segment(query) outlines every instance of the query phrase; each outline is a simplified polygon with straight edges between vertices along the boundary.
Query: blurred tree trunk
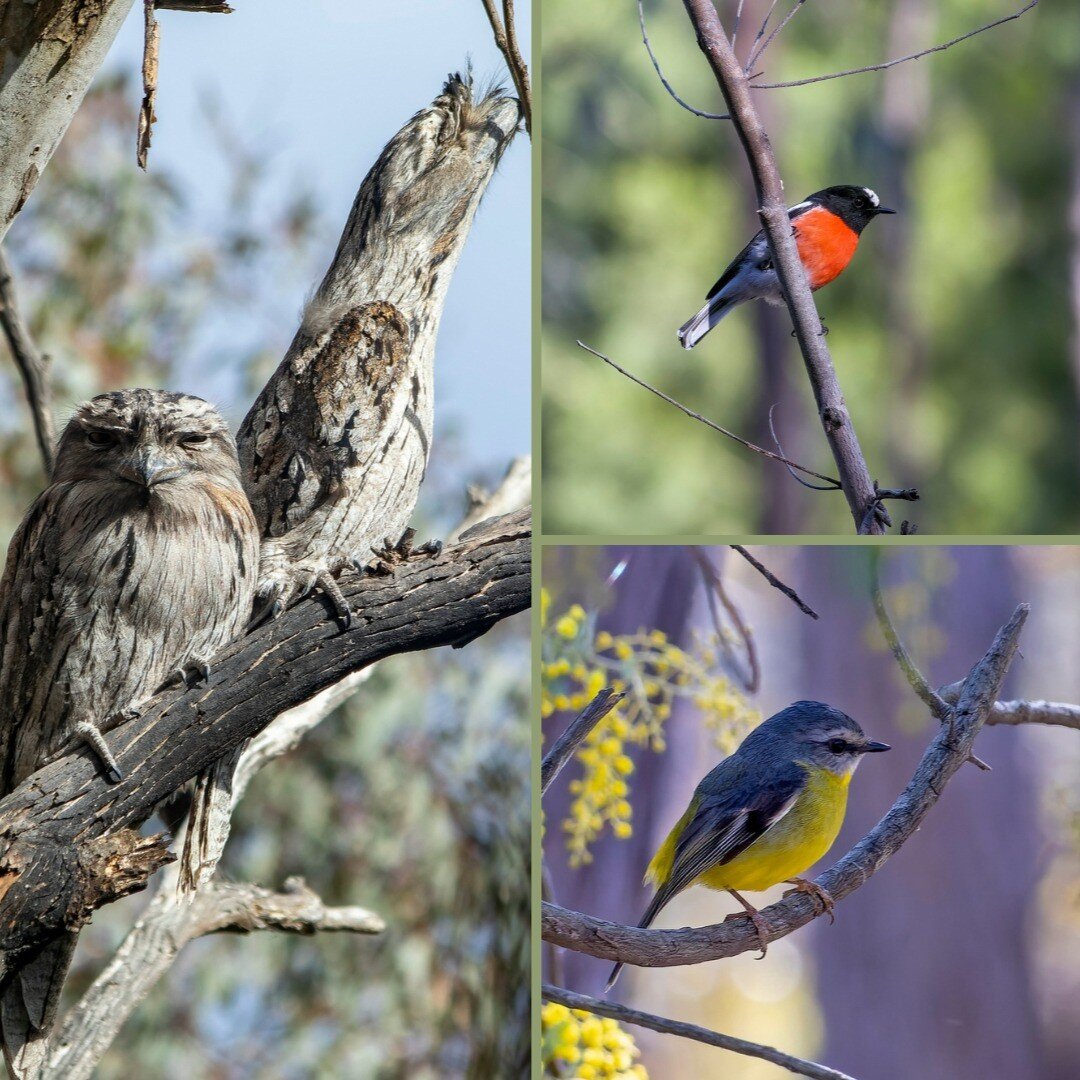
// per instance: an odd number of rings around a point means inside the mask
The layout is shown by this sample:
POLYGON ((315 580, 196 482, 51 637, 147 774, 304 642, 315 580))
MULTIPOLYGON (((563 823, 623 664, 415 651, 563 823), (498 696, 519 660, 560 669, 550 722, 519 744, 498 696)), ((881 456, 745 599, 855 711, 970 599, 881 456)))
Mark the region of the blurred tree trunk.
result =
POLYGON ((1070 248, 1069 253, 1070 279, 1070 304, 1072 320, 1071 365, 1074 393, 1080 403, 1080 77, 1074 77, 1066 98, 1070 143, 1070 188, 1068 214, 1070 248))
MULTIPOLYGON (((1035 912, 1031 895, 1037 884, 1037 791, 1020 767, 1017 732, 992 729, 980 734, 977 752, 994 766, 991 774, 968 766, 956 777, 920 832, 875 878, 838 908, 835 926, 820 926, 814 938, 820 1002, 826 1026, 823 1060, 864 1080, 979 1080, 984 1077, 1045 1080, 1029 981, 1025 920, 1035 912)), ((848 548, 802 550, 803 578, 838 582, 827 634, 816 623, 804 626, 803 681, 807 697, 839 683, 847 687, 845 698, 832 702, 857 718, 872 736, 892 743, 894 751, 864 764, 852 786, 848 822, 834 851, 841 852, 885 811, 908 780, 929 736, 929 718, 917 731, 880 711, 881 687, 897 677, 894 660, 886 654, 859 668, 837 643, 876 633, 866 589, 865 563, 848 548)), ((926 673, 934 685, 964 675, 1017 602, 1016 574, 1007 547, 952 549, 957 577, 935 595, 931 617, 948 644, 926 673)), ((896 556, 885 560, 886 584, 897 581, 896 556)), ((919 562, 908 560, 908 573, 918 573, 919 562)))
MULTIPOLYGON (((912 263, 913 221, 902 228, 882 229, 880 241, 884 249, 884 265, 889 268, 885 316, 886 346, 896 381, 896 399, 903 406, 889 411, 889 452, 894 471, 912 485, 919 486, 922 476, 916 441, 911 438, 912 409, 925 376, 927 345, 925 329, 914 296, 915 272, 912 263)), ((880 129, 883 145, 883 160, 878 174, 888 179, 889 190, 883 201, 904 211, 913 211, 911 169, 929 118, 931 65, 920 63, 901 64, 883 72, 880 129)), ((913 53, 933 38, 935 15, 927 0, 897 0, 892 9, 884 55, 901 56, 913 53)))
MULTIPOLYGON (((669 740, 663 755, 640 749, 631 752, 637 766, 630 780, 633 811, 633 836, 619 841, 607 834, 592 846, 593 862, 577 870, 567 865, 561 825, 570 803, 566 782, 579 772, 572 764, 555 783, 545 801, 546 838, 545 851, 557 903, 624 923, 637 923, 649 895, 642 885, 642 875, 663 833, 682 809, 673 802, 688 795, 679 778, 698 775, 698 741, 692 727, 697 721, 679 698, 666 725, 669 740)), ((673 642, 681 643, 690 622, 691 608, 699 578, 690 554, 682 547, 613 547, 602 549, 605 557, 597 572, 605 573, 621 559, 629 558, 629 565, 615 587, 615 603, 599 617, 598 627, 613 634, 633 633, 642 628, 663 630, 673 642)), ((598 993, 611 966, 606 962, 568 951, 563 954, 564 985, 581 992, 598 993)), ((573 582, 574 548, 546 552, 546 579, 560 584, 573 582)), ((549 746, 569 717, 563 716, 545 730, 545 743, 549 746)), ((567 603, 576 598, 569 589, 562 594, 567 603)))
POLYGON ((134 0, 38 0, 37 4, 20 0, 0 0, 0 241, 29 196, 72 119, 131 7, 134 0))

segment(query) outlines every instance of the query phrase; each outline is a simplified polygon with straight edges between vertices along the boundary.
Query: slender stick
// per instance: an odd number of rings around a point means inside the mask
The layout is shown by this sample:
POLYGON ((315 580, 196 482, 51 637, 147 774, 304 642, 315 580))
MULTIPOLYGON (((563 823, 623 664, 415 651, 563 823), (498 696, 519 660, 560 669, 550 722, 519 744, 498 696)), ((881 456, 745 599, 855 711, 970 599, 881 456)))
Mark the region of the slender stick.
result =
MULTIPOLYGON (((820 320, 793 235, 780 177, 770 143, 752 101, 748 79, 730 45, 711 0, 683 0, 701 48, 710 63, 751 168, 762 222, 816 401, 822 426, 839 471, 840 481, 857 531, 862 527, 869 508, 879 502, 833 367, 820 320)), ((881 534, 885 530, 877 514, 871 516, 865 527, 868 533, 881 534)))
POLYGON ((502 54, 509 70, 521 107, 527 132, 531 135, 532 105, 531 85, 527 66, 521 52, 516 33, 514 0, 502 0, 503 18, 501 18, 493 0, 481 0, 491 28, 496 46, 502 54))
POLYGON ((817 612, 804 602, 794 590, 779 579, 762 563, 749 553, 743 546, 736 544, 731 544, 732 549, 738 553, 764 577, 768 583, 790 598, 802 612, 816 620, 820 618, 817 612))
POLYGON ((2 248, 0 248, 0 323, 14 360, 21 374, 46 475, 51 475, 54 460, 55 432, 51 409, 50 358, 38 351, 18 308, 12 273, 2 248))
POLYGON ((803 79, 774 83, 753 82, 753 89, 758 90, 798 87, 837 79, 853 75, 884 70, 934 53, 943 51, 984 32, 1020 18, 1037 4, 1039 0, 1031 0, 1025 6, 1012 14, 986 24, 948 41, 908 55, 877 64, 860 67, 803 79))
POLYGON ((609 687, 601 690, 577 717, 564 730, 543 759, 541 769, 541 794, 545 793, 551 784, 576 750, 596 726, 625 696, 609 687))
POLYGON ((757 62, 776 38, 784 29, 791 20, 801 9, 807 0, 796 0, 795 5, 770 33, 763 43, 755 49, 749 58, 744 68, 745 72, 749 73, 757 62))
POLYGON ((541 994, 546 1000, 615 1020, 621 1023, 643 1027, 662 1034, 670 1034, 700 1042, 726 1050, 767 1061, 782 1067, 795 1074, 821 1080, 854 1080, 850 1076, 822 1065, 792 1056, 774 1048, 717 1032, 695 1025, 658 1016, 611 1002, 580 994, 549 984, 543 984, 541 994))
POLYGON ((760 455, 780 462, 807 475, 826 481, 832 487, 815 490, 841 490, 840 481, 810 469, 776 453, 767 450, 741 437, 682 404, 637 376, 631 373, 605 355, 579 340, 576 343, 582 348, 602 360, 618 372, 678 409, 691 418, 760 455))
POLYGON ((694 547, 689 550, 699 567, 706 589, 707 600, 720 648, 725 651, 733 668, 738 671, 739 661, 732 646, 726 639, 716 603, 718 599, 726 612, 744 646, 748 671, 739 675, 746 693, 756 694, 760 688, 761 667, 752 629, 746 622, 737 606, 728 595, 719 571, 702 548, 694 547))

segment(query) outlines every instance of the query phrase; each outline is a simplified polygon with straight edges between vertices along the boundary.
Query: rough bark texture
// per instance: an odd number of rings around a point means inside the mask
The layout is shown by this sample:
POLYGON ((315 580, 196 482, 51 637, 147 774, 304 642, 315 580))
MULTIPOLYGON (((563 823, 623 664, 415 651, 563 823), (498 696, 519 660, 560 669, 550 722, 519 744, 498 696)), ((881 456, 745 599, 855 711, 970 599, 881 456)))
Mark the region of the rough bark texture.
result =
POLYGON ((292 579, 356 559, 370 562, 373 547, 398 540, 410 521, 426 467, 431 441, 434 343, 447 289, 478 205, 497 164, 519 125, 518 102, 499 93, 474 101, 472 83, 454 75, 430 107, 417 114, 389 143, 361 186, 332 263, 284 360, 250 410, 237 439, 249 483, 249 496, 264 533, 263 593, 288 595, 292 579), (362 489, 363 499, 346 497, 362 489))
POLYGON ((0 241, 29 196, 77 110, 134 0, 40 0, 36 4, 18 0, 1 0, 0 5, 0 191, 0 241))
MULTIPOLYGON (((23 954, 63 928, 78 929, 92 909, 112 899, 115 891, 98 884, 101 875, 73 874, 73 867, 91 841, 143 822, 163 798, 267 726, 275 716, 385 656, 471 640, 505 617, 528 607, 530 596, 530 516, 524 511, 484 523, 439 557, 409 562, 387 577, 351 578, 343 583, 345 596, 358 614, 351 629, 342 630, 319 599, 302 602, 273 623, 236 642, 218 655, 212 676, 203 686, 161 694, 140 717, 117 728, 106 738, 126 777, 120 785, 106 783, 88 752, 69 755, 36 772, 0 804, 0 973, 23 954)), ((146 874, 124 884, 127 892, 145 882, 152 867, 146 874)))

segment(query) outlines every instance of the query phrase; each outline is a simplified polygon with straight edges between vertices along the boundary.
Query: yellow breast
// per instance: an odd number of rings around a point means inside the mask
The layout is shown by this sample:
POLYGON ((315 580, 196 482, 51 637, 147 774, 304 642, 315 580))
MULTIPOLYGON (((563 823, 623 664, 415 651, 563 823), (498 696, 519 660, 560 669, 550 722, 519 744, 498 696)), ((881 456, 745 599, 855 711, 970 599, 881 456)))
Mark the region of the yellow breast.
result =
POLYGON ((808 769, 808 783, 787 814, 736 858, 701 874, 694 882, 714 889, 763 890, 803 873, 827 852, 837 836, 845 815, 850 775, 842 777, 823 769, 808 769))

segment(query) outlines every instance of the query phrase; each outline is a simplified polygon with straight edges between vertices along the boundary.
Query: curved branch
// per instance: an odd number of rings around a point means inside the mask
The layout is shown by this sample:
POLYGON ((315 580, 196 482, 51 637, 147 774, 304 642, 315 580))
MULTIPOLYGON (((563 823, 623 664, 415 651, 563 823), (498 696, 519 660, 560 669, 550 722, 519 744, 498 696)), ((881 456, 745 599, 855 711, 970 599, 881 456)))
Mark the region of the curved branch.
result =
POLYGON ((573 1009, 585 1010, 596 1015, 612 1018, 621 1023, 643 1027, 662 1034, 670 1034, 700 1042, 737 1053, 771 1062, 796 1074, 820 1080, 854 1080, 850 1076, 822 1065, 792 1056, 769 1046, 751 1042, 688 1023, 668 1019, 615 1003, 576 993, 545 983, 541 988, 542 997, 573 1009))
POLYGON ((1020 18, 1037 4, 1039 0, 1030 0, 1025 6, 1012 14, 991 22, 950 40, 911 54, 880 63, 804 79, 774 83, 766 83, 754 82, 751 87, 756 90, 788 88, 808 85, 837 79, 852 75, 885 70, 910 61, 919 59, 930 54, 943 51, 984 32, 1020 18))
POLYGON ((387 656, 470 641, 506 617, 527 608, 530 601, 530 516, 527 510, 485 523, 436 558, 409 560, 388 577, 343 577, 343 590, 357 617, 344 631, 330 616, 324 599, 308 599, 220 652, 208 682, 186 690, 170 690, 153 699, 139 715, 105 736, 126 777, 119 785, 106 784, 88 750, 71 753, 37 771, 0 803, 0 970, 62 928, 77 929, 103 900, 102 884, 82 869, 79 858, 88 841, 143 822, 164 798, 266 727, 274 717, 345 677, 387 656))
MULTIPOLYGON (((917 830, 955 772, 962 766, 996 699, 1017 648, 1019 637, 1030 609, 1022 604, 998 633, 989 650, 968 675, 956 708, 952 728, 943 724, 927 748, 909 784, 879 823, 834 865, 815 880, 838 901, 864 885, 917 830)), ((542 932, 544 940, 603 959, 645 966, 677 966, 733 956, 760 947, 756 931, 741 914, 718 925, 676 930, 646 930, 617 924, 551 905, 542 906, 542 932)), ((818 913, 814 901, 804 893, 794 893, 763 910, 769 924, 780 938, 812 921, 818 913)))

